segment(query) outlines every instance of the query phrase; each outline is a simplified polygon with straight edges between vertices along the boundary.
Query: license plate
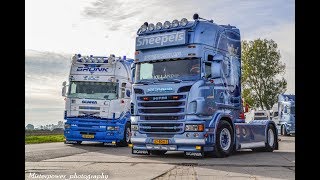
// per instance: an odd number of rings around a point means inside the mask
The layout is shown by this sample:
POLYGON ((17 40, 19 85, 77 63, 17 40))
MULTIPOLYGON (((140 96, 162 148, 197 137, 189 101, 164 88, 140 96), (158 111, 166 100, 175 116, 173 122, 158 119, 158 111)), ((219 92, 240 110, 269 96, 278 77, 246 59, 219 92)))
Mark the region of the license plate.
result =
POLYGON ((168 140, 166 139, 156 139, 152 142, 154 142, 154 144, 168 144, 168 140))
POLYGON ((94 135, 89 135, 86 134, 82 135, 82 138, 94 138, 94 135))

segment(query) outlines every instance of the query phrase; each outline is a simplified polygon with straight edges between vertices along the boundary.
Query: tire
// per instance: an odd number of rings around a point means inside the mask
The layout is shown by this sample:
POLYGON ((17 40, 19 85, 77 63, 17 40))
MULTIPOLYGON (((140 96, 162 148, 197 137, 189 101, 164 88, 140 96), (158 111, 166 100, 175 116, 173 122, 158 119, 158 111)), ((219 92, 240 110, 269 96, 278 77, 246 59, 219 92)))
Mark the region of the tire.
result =
POLYGON ((258 152, 273 152, 275 148, 276 150, 277 145, 277 141, 278 141, 276 133, 275 128, 273 125, 269 124, 268 126, 267 133, 267 141, 265 145, 265 147, 252 149, 253 151, 258 152))
POLYGON ((226 157, 233 153, 234 147, 234 135, 231 124, 225 120, 221 120, 218 125, 216 133, 215 142, 214 153, 214 157, 215 157, 221 158, 226 157))
POLYGON ((131 127, 130 123, 126 123, 125 128, 124 136, 122 140, 116 144, 117 146, 124 147, 129 146, 127 145, 131 143, 131 127))
POLYGON ((150 154, 155 155, 163 155, 168 151, 162 150, 152 150, 151 149, 150 154))
POLYGON ((276 147, 277 145, 276 144, 278 139, 277 138, 275 127, 273 125, 269 124, 268 126, 267 135, 267 141, 265 149, 264 147, 265 152, 273 152, 273 151, 276 147))
POLYGON ((281 128, 281 135, 286 136, 288 136, 288 134, 286 130, 285 125, 282 125, 281 128))

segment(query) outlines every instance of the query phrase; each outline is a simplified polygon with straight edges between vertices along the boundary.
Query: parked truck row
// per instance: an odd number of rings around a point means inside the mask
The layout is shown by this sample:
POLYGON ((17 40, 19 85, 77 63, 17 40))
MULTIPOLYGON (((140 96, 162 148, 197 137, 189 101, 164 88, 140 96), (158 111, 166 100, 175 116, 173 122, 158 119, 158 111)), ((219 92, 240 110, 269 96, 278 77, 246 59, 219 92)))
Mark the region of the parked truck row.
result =
MULTIPOLYGON (((239 28, 229 25, 219 25, 210 20, 200 18, 198 14, 194 14, 192 21, 185 19, 153 23, 145 22, 137 31, 134 59, 123 58, 112 55, 108 57, 96 56, 83 56, 76 53, 72 58, 72 63, 69 76, 69 83, 63 82, 63 94, 66 98, 65 123, 65 133, 66 143, 80 143, 84 141, 96 141, 109 144, 120 145, 130 145, 133 154, 153 154, 160 155, 170 151, 182 151, 186 156, 203 157, 207 154, 219 157, 225 157, 240 149, 248 149, 271 152, 278 149, 278 126, 274 121, 262 118, 246 122, 244 114, 247 110, 243 106, 241 94, 241 41, 239 28)), ((290 106, 279 101, 282 114, 294 111, 294 107, 290 106)), ((288 124, 281 121, 281 132, 293 133, 288 124)))

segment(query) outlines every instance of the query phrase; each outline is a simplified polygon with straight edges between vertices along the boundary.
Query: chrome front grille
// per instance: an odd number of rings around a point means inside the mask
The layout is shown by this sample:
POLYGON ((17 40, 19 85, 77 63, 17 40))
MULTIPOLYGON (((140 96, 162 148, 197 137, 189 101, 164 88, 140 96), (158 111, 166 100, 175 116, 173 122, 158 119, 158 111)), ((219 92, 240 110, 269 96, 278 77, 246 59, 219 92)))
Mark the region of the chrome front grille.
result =
POLYGON ((184 115, 186 110, 186 95, 184 95, 178 94, 180 95, 170 95, 148 96, 138 96, 137 98, 137 102, 138 112, 141 120, 180 120, 184 119, 184 115))
POLYGON ((183 123, 152 123, 146 122, 148 123, 139 123, 139 131, 142 133, 155 133, 160 134, 158 133, 172 134, 181 133, 184 131, 184 127, 183 123))

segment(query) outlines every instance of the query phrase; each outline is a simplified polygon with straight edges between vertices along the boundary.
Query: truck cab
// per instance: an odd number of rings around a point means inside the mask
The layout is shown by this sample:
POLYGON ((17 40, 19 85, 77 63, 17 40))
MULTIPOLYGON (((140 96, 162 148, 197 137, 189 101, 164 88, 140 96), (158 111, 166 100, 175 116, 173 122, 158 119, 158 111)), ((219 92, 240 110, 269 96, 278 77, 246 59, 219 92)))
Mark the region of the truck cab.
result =
POLYGON ((65 139, 65 143, 74 143, 81 144, 83 141, 100 142, 107 144, 111 144, 125 146, 130 142, 130 106, 131 84, 131 71, 130 66, 134 60, 123 57, 115 57, 113 54, 108 57, 102 56, 82 56, 76 53, 71 60, 72 61, 69 76, 69 83, 65 82, 63 84, 62 94, 65 98, 65 113, 64 111, 65 127, 64 133, 65 139))
POLYGON ((236 150, 245 148, 252 149, 262 149, 266 151, 272 151, 277 148, 277 136, 275 124, 270 120, 245 122, 241 94, 241 49, 240 30, 234 26, 228 25, 219 25, 210 20, 206 20, 195 14, 192 21, 185 19, 161 22, 155 24, 146 22, 138 30, 136 39, 135 64, 135 74, 131 108, 132 154, 151 154, 160 155, 170 151, 182 151, 186 156, 203 157, 205 153, 213 154, 218 157, 226 157, 236 150))
POLYGON ((284 94, 280 94, 278 97, 278 117, 279 123, 277 124, 278 126, 278 128, 281 134, 282 135, 286 136, 295 134, 295 95, 284 94))

